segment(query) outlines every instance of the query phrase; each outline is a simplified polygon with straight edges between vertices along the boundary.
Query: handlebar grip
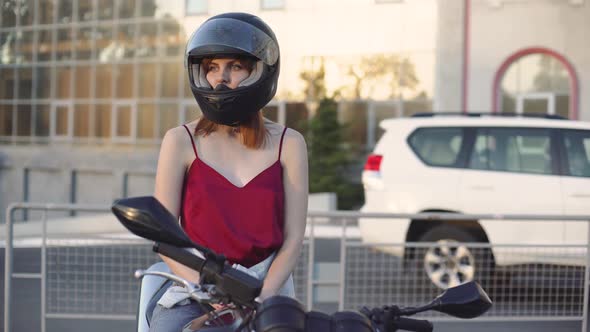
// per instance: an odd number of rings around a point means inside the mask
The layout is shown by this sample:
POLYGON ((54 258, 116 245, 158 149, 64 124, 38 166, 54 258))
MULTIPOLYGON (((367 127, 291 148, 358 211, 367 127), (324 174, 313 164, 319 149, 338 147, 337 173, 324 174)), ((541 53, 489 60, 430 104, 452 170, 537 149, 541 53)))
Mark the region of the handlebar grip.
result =
POLYGON ((161 254, 167 257, 171 258, 180 263, 192 269, 200 272, 205 261, 199 257, 192 254, 184 249, 173 246, 163 243, 155 243, 153 247, 153 251, 161 254))
POLYGON ((396 326, 398 329, 417 332, 433 332, 433 327, 432 323, 427 320, 423 320, 415 319, 400 317, 396 322, 396 326))

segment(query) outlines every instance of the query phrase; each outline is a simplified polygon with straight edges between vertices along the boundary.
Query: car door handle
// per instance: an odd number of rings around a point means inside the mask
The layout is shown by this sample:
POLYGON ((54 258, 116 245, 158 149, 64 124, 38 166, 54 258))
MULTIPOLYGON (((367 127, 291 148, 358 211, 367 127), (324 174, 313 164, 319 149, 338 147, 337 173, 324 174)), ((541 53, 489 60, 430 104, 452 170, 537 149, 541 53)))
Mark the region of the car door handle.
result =
POLYGON ((571 195, 570 196, 570 197, 575 198, 590 198, 590 194, 580 193, 575 193, 571 195))
POLYGON ((483 191, 493 191, 494 189, 494 187, 493 186, 481 185, 475 185, 470 187, 470 189, 474 190, 483 191))

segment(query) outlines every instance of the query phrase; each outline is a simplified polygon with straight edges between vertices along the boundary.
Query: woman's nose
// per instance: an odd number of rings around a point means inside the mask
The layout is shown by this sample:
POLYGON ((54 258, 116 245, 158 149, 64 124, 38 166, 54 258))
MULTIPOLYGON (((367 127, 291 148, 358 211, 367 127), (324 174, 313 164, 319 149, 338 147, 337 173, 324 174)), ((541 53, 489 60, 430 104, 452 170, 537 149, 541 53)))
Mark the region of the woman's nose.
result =
POLYGON ((221 70, 218 79, 220 84, 221 83, 230 83, 230 79, 231 80, 229 71, 230 70, 225 69, 221 70))

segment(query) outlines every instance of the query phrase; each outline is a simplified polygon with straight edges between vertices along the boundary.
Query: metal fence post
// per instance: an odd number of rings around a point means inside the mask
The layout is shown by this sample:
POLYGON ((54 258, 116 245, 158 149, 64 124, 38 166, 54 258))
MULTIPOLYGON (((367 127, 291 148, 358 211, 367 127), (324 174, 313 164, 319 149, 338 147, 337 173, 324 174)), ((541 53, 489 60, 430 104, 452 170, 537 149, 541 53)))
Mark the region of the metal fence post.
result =
POLYGON ((339 302, 338 306, 340 311, 344 309, 345 285, 346 261, 346 235, 347 219, 342 217, 342 232, 340 244, 340 273, 339 282, 339 302))
POLYGON ((312 311, 313 299, 313 292, 314 282, 313 278, 314 258, 315 245, 314 228, 315 220, 312 216, 310 219, 309 246, 308 268, 307 291, 307 309, 312 311))
POLYGON ((586 223, 587 225, 587 234, 586 257, 586 263, 584 277, 584 284, 583 309, 582 318, 583 316, 582 325, 582 332, 587 332, 588 326, 588 311, 589 309, 588 304, 589 298, 589 294, 590 262, 590 221, 586 223))
POLYGON ((47 209, 44 208, 42 218, 42 236, 41 259, 41 332, 46 332, 46 309, 47 311, 46 302, 47 295, 46 292, 46 279, 47 251, 47 240, 46 242, 47 234, 47 209))
POLYGON ((5 250, 5 274, 4 281, 5 285, 4 304, 4 332, 11 332, 11 300, 12 284, 13 250, 12 244, 13 232, 13 213, 16 207, 16 204, 12 204, 7 208, 6 219, 6 234, 5 243, 6 241, 5 250))

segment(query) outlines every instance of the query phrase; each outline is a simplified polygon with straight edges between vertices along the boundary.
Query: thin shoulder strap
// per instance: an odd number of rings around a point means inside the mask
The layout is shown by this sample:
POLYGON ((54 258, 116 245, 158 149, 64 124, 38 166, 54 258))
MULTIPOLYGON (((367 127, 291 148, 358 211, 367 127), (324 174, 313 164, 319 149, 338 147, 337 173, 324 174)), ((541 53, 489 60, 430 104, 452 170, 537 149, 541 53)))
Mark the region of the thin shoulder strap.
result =
POLYGON ((280 143, 279 149, 278 160, 280 160, 281 156, 282 147, 283 143, 283 139, 286 131, 287 129, 287 127, 285 127, 282 133, 280 143))
POLYGON ((195 145, 193 136, 190 131, 188 127, 185 125, 182 126, 186 129, 186 130, 191 140, 191 143, 196 157, 198 158, 197 151, 195 145))

